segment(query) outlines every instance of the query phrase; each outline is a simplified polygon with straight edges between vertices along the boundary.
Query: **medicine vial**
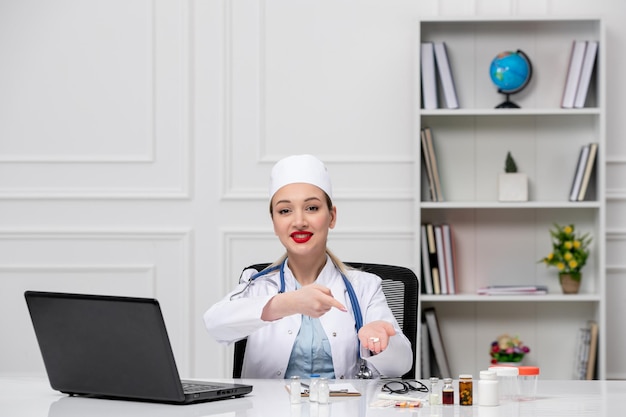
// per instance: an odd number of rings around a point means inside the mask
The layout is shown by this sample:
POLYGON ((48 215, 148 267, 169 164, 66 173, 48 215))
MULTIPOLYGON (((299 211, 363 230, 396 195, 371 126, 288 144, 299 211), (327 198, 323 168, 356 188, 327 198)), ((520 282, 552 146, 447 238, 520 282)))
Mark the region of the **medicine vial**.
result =
POLYGON ((301 384, 300 377, 298 376, 292 376, 290 380, 290 400, 291 404, 299 404, 301 401, 301 384))
POLYGON ((320 375, 318 374, 311 374, 310 376, 309 391, 309 400, 312 402, 318 402, 318 392, 319 379, 320 375))
POLYGON ((480 379, 478 382, 478 401, 480 406, 495 406, 499 405, 499 389, 497 375, 495 371, 489 370, 484 370, 480 372, 480 379))
POLYGON ((330 391, 329 384, 327 378, 323 377, 319 379, 318 386, 318 402, 321 404, 328 404, 330 401, 330 391))
POLYGON ((441 388, 439 382, 439 378, 435 377, 431 377, 430 380, 430 387, 429 404, 432 405, 440 405, 441 403, 441 388))
POLYGON ((459 404, 462 406, 469 406, 473 405, 473 382, 472 375, 468 374, 461 374, 459 377, 459 404))
POLYGON ((454 389, 452 381, 452 378, 444 378, 443 382, 442 393, 442 404, 445 405, 453 405, 454 403, 454 389))

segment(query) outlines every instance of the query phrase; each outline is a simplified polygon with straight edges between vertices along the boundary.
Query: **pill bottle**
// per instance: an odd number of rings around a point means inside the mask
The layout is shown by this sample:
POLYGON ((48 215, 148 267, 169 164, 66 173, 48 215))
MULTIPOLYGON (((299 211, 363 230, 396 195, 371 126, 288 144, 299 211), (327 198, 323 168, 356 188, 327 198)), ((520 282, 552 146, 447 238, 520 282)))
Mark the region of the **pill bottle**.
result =
POLYGON ((519 385, 519 401, 526 401, 533 400, 536 398, 537 386, 538 379, 540 371, 538 367, 532 366, 520 366, 518 379, 519 385))
POLYGON ((320 377, 322 378, 319 378, 318 387, 318 402, 321 404, 328 404, 330 401, 330 390, 329 386, 328 379, 324 377, 320 377))
POLYGON ((311 374, 310 376, 309 389, 309 400, 312 402, 318 402, 318 388, 320 375, 318 374, 311 374))
POLYGON ((439 382, 439 378, 435 377, 431 377, 430 380, 430 387, 429 404, 432 405, 440 405, 441 403, 441 386, 439 382))
POLYGON ((469 406, 473 405, 473 382, 472 375, 468 374, 461 374, 459 377, 459 404, 462 406, 469 406))
POLYGON ((518 367, 512 366, 490 366, 488 369, 496 372, 499 385, 499 396, 500 402, 516 401, 518 397, 518 377, 519 371, 518 367))
POLYGON ((301 384, 300 377, 298 376, 292 376, 290 380, 290 400, 291 404, 299 404, 301 401, 301 384))
POLYGON ((445 405, 453 405, 454 403, 454 391, 453 382, 452 378, 444 378, 443 382, 442 393, 442 404, 445 405))
POLYGON ((480 406, 497 406, 499 403, 499 386, 496 372, 492 370, 484 370, 480 372, 480 378, 478 382, 478 402, 480 406))

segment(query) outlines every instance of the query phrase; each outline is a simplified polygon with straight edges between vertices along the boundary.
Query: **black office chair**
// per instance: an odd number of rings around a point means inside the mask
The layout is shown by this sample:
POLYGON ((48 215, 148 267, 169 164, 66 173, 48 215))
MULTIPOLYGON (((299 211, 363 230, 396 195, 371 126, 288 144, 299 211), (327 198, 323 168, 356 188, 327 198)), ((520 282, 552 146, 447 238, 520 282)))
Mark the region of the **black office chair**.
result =
MULTIPOLYGON (((382 287, 389 306, 405 336, 409 339, 413 351, 412 368, 402 377, 406 379, 415 379, 416 375, 417 312, 418 311, 419 281, 413 271, 408 268, 397 266, 379 264, 346 262, 350 267, 378 275, 382 280, 382 287)), ((244 359, 247 338, 236 342, 234 348, 234 355, 233 378, 240 378, 244 359)), ((252 265, 246 268, 253 268, 259 271, 267 267, 268 263, 252 265)))

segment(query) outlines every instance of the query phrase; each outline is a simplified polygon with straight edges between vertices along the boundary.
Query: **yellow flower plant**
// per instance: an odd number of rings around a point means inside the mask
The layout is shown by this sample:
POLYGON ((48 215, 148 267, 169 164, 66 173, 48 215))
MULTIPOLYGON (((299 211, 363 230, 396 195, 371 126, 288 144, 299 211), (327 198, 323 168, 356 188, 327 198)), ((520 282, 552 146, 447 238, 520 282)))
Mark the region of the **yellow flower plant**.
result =
POLYGON ((580 281, 582 268, 585 264, 589 255, 588 247, 591 241, 591 238, 588 233, 578 236, 575 231, 574 225, 561 226, 555 223, 553 229, 549 231, 552 238, 552 252, 538 262, 544 262, 547 266, 554 266, 559 270, 559 274, 570 274, 573 279, 580 281))

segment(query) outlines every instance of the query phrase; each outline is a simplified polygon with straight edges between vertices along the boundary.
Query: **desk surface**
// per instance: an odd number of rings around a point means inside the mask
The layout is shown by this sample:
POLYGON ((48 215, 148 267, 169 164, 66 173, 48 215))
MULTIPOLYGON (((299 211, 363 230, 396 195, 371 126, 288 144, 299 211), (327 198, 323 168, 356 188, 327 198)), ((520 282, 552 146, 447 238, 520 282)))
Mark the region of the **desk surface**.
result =
POLYGON ((567 416, 612 417, 624 414, 626 394, 626 381, 570 381, 540 380, 538 386, 538 398, 533 401, 505 403, 495 407, 467 406, 424 406, 418 409, 386 408, 376 408, 371 406, 380 392, 381 381, 342 381, 352 383, 363 395, 359 397, 334 397, 328 406, 311 405, 306 398, 299 406, 292 406, 283 380, 241 380, 254 386, 252 393, 244 397, 194 405, 174 405, 69 397, 52 390, 46 379, 21 377, 15 378, 1 377, 0 382, 0 416, 25 417, 113 416, 118 417, 132 416, 137 417, 197 417, 214 415, 240 417, 254 417, 259 416, 284 417, 406 416, 410 412, 412 416, 463 417, 534 417, 567 416))

